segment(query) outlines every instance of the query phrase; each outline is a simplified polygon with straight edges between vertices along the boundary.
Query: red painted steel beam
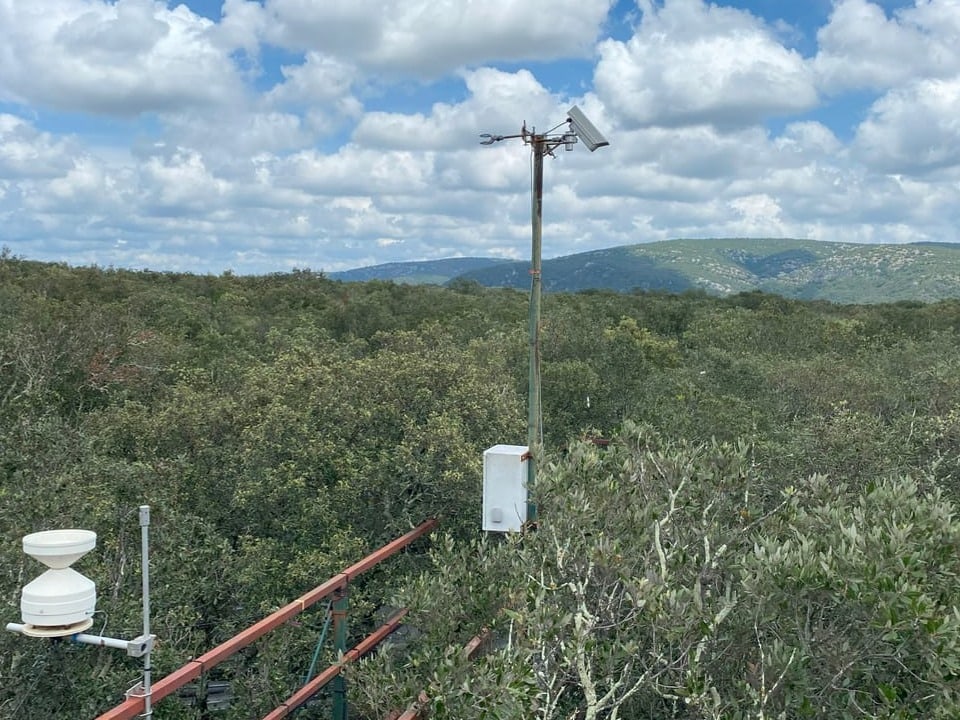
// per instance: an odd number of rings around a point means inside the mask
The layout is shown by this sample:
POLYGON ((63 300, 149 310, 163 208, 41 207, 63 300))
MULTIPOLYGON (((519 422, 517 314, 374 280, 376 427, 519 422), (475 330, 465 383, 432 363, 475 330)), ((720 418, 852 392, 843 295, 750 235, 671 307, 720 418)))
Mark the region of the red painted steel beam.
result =
POLYGON ((485 646, 491 638, 491 630, 485 627, 481 629, 480 633, 470 640, 463 649, 464 656, 469 660, 474 660, 479 653, 485 646))
POLYGON ((301 688, 270 713, 264 716, 263 720, 280 720, 286 717, 296 709, 302 705, 340 673, 344 665, 358 659, 370 651, 385 638, 397 629, 408 610, 404 608, 389 618, 385 624, 381 626, 343 656, 342 662, 330 666, 301 688))
POLYGON ((416 702, 409 707, 406 711, 396 717, 396 720, 420 720, 423 709, 429 702, 429 698, 424 691, 421 691, 416 702))
MULTIPOLYGON (((172 693, 267 633, 283 624, 296 615, 348 585, 349 581, 410 544, 420 537, 437 527, 439 520, 432 517, 407 533, 375 551, 347 569, 219 645, 154 683, 152 687, 151 700, 155 703, 172 693)), ((98 716, 95 720, 131 720, 144 712, 143 697, 131 697, 122 703, 98 716)))
POLYGON ((420 537, 436 528, 439 522, 435 517, 422 523, 417 527, 371 554, 342 572, 351 579, 365 572, 378 563, 407 546, 420 537))
MULTIPOLYGON (((408 707, 408 709, 402 713, 394 711, 383 720, 420 720, 421 714, 426 706, 429 702, 429 698, 424 691, 421 691, 416 701, 408 707)), ((464 646, 463 651, 464 657, 470 661, 474 660, 479 653, 485 646, 491 638, 491 632, 489 628, 483 628, 478 635, 473 638, 464 646)))

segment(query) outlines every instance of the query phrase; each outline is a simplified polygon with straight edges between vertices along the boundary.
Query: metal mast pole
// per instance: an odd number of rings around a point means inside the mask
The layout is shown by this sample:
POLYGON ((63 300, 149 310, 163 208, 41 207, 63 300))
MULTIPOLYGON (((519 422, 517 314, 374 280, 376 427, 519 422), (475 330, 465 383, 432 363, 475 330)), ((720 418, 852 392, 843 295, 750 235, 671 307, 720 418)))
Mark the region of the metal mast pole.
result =
POLYGON ((139 510, 139 519, 141 530, 142 594, 143 614, 143 629, 142 636, 148 644, 147 649, 143 657, 143 677, 142 684, 144 696, 144 712, 142 717, 149 718, 153 716, 151 701, 152 697, 151 673, 152 673, 150 645, 152 645, 150 638, 150 593, 149 570, 149 539, 150 509, 149 505, 140 505, 139 510))
POLYGON ((543 174, 543 162, 546 136, 532 134, 531 141, 533 160, 532 208, 531 218, 532 234, 531 263, 531 285, 529 307, 529 348, 527 445, 530 456, 528 463, 528 483, 527 523, 536 523, 537 517, 536 503, 528 498, 534 491, 537 469, 537 459, 542 443, 540 435, 541 399, 540 363, 541 261, 543 174))
POLYGON ((554 133, 564 122, 543 134, 528 131, 525 121, 519 134, 511 135, 480 134, 481 144, 490 145, 508 139, 521 138, 525 144, 531 144, 533 166, 531 215, 532 235, 531 264, 531 285, 529 307, 529 344, 527 457, 528 463, 526 520, 528 524, 536 525, 538 516, 534 493, 538 469, 538 456, 542 451, 542 425, 540 356, 541 340, 541 327, 540 323, 542 282, 541 271, 542 204, 543 188, 543 159, 545 154, 553 155, 553 150, 563 144, 566 150, 572 150, 575 143, 580 139, 591 152, 610 144, 575 104, 569 109, 566 121, 570 129, 561 133, 554 133))

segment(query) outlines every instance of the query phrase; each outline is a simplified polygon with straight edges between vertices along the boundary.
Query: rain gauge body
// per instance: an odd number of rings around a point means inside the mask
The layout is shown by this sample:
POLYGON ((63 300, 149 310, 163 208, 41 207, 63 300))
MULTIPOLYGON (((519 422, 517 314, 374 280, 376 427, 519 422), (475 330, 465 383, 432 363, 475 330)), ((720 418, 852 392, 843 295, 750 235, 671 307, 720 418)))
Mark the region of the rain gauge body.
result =
POLYGON ((21 614, 24 625, 21 633, 35 637, 60 637, 82 632, 91 626, 96 603, 96 583, 69 567, 96 546, 96 533, 86 530, 66 529, 32 533, 22 538, 23 552, 46 565, 49 569, 24 587, 21 596, 21 614))

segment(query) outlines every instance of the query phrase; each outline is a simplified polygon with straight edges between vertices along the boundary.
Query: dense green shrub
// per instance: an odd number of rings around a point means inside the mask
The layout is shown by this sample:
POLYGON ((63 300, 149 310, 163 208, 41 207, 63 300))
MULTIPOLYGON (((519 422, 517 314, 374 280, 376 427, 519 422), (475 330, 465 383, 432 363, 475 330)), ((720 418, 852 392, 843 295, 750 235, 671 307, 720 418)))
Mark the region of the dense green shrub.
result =
POLYGON ((606 451, 584 442, 542 472, 538 483, 539 528, 522 536, 463 545, 450 541, 434 553, 434 567, 410 587, 403 599, 417 608, 412 622, 422 633, 417 651, 406 661, 388 647, 356 673, 368 706, 406 705, 420 688, 426 691, 432 718, 804 718, 949 718, 960 713, 960 617, 954 587, 960 570, 960 533, 953 505, 936 490, 923 493, 912 480, 894 477, 854 486, 817 476, 799 480, 772 499, 746 445, 668 443, 646 428, 629 426, 606 451), (484 657, 471 664, 456 650, 489 619, 497 641, 484 657))

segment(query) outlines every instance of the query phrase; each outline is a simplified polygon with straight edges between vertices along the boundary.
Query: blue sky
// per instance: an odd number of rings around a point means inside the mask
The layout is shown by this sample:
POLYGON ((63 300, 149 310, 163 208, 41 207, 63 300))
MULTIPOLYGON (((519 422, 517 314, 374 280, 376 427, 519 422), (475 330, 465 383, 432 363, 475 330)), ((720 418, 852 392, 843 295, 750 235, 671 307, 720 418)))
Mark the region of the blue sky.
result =
POLYGON ((523 121, 542 130, 562 122, 570 105, 578 104, 610 138, 611 146, 591 154, 582 146, 547 162, 543 236, 545 257, 680 237, 796 237, 859 243, 960 241, 960 4, 955 0, 539 0, 321 0, 116 0, 13 0, 0 4, 0 244, 21 257, 74 264, 198 272, 270 273, 299 268, 333 271, 370 264, 458 256, 526 257, 529 252, 529 151, 519 142, 480 147, 478 133, 516 133, 523 121))

